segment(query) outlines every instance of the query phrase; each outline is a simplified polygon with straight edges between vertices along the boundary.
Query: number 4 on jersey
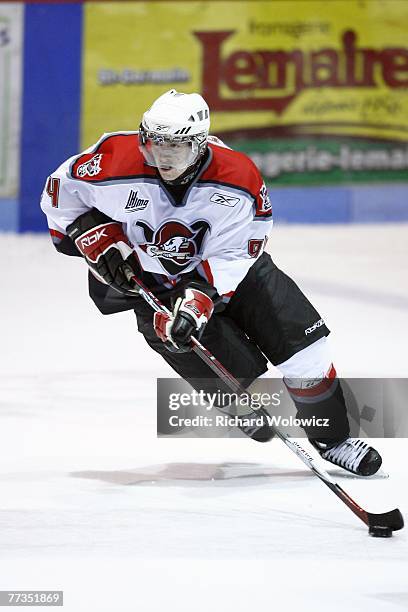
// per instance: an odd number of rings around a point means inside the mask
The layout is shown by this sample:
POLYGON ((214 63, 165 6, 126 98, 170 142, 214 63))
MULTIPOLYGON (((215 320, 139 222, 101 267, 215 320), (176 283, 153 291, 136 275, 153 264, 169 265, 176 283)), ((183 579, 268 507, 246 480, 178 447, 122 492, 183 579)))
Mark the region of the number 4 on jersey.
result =
POLYGON ((58 203, 60 184, 60 179, 51 177, 49 177, 46 188, 47 193, 51 199, 52 205, 54 207, 58 207, 58 203))

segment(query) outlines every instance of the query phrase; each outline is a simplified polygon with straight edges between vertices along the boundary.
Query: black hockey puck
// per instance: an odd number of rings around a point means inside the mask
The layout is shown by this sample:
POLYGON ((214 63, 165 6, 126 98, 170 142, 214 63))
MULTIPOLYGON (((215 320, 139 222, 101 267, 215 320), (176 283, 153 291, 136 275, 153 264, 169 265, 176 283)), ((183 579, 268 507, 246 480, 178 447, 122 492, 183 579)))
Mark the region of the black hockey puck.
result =
POLYGON ((386 526, 370 526, 369 529, 369 534, 374 537, 377 537, 388 538, 392 536, 392 530, 390 527, 386 526))

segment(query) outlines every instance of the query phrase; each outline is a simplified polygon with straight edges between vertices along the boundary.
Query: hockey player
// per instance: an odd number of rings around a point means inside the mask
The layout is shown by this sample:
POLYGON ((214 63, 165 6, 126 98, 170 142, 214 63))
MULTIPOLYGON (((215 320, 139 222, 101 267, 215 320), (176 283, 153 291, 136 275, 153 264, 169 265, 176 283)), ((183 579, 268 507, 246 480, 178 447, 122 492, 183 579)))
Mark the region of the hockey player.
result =
MULTIPOLYGON (((326 340, 329 331, 320 315, 292 280, 278 269, 264 249, 272 224, 272 211, 268 192, 257 168, 248 157, 225 146, 217 138, 209 136, 210 118, 208 106, 199 93, 185 94, 171 90, 160 96, 144 114, 138 131, 105 134, 96 145, 63 163, 47 180, 40 204, 48 219, 51 236, 58 252, 83 256, 90 269, 89 280, 90 296, 103 314, 133 309, 136 314, 138 328, 151 348, 160 354, 180 376, 190 381, 198 389, 219 388, 219 382, 211 370, 191 349, 191 337, 196 336, 234 376, 248 386, 266 371, 268 360, 280 370, 300 416, 330 417, 330 429, 323 432, 311 427, 304 430, 323 458, 356 474, 366 476, 375 473, 381 465, 381 455, 363 441, 349 437, 349 426, 344 398, 329 352, 326 340), (141 279, 172 311, 172 316, 156 313, 137 295, 132 275, 141 279)), ((259 440, 269 439, 271 433, 266 426, 250 436, 259 440)))

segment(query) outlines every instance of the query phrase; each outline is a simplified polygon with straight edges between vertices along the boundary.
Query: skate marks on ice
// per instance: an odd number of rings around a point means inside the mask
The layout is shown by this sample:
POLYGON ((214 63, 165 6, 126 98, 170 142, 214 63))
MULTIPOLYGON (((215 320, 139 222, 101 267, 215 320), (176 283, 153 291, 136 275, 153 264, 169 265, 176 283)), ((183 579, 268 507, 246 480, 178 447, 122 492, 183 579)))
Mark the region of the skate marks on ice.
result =
POLYGON ((237 486, 241 486, 244 478, 247 484, 254 478, 253 484, 264 484, 264 479, 288 478, 293 479, 304 479, 310 475, 304 470, 289 470, 253 463, 205 463, 176 462, 143 466, 135 469, 107 471, 94 470, 71 472, 70 475, 75 478, 93 479, 121 485, 156 485, 179 486, 181 481, 192 486, 196 483, 213 485, 217 481, 230 481, 237 486))
POLYGON ((391 603, 403 608, 404 610, 408 610, 408 592, 401 592, 399 593, 377 593, 369 596, 377 600, 381 600, 387 603, 391 603))
MULTIPOLYGON (((69 473, 71 477, 97 480, 120 485, 145 485, 180 486, 181 482, 188 486, 193 486, 198 483, 203 484, 213 485, 218 481, 229 481, 230 486, 242 486, 244 479, 247 486, 265 485, 265 478, 268 482, 277 480, 288 479, 292 481, 316 478, 312 473, 303 469, 290 470, 254 463, 225 462, 221 463, 202 463, 176 462, 169 463, 148 465, 133 469, 113 470, 86 470, 69 473)), ((341 470, 331 470, 330 474, 335 477, 360 478, 341 470)), ((372 476, 369 480, 388 477, 385 473, 372 476)))

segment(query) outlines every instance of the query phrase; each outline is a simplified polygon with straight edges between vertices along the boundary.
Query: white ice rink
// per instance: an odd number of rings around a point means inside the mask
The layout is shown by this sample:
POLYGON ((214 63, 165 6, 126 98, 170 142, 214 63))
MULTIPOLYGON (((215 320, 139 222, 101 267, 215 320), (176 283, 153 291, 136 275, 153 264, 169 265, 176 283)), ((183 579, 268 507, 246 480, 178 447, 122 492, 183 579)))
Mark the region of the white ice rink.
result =
MULTIPOLYGON (((57 254, 47 236, 0 236, 1 278, 0 463, 0 590, 64 589, 64 609, 70 612, 187 612, 270 610, 397 612, 408 608, 408 542, 406 529, 387 539, 371 539, 363 524, 277 440, 263 446, 246 439, 157 439, 155 432, 155 378, 173 374, 144 344, 131 313, 102 317, 87 296, 85 262, 57 254)), ((275 261, 298 282, 323 315, 333 332, 330 338, 335 364, 340 376, 407 377, 408 315, 407 259, 408 225, 338 227, 276 227, 269 243, 275 261)), ((333 469, 338 482, 369 511, 380 512, 397 507, 408 517, 407 442, 402 440, 375 440, 390 477, 359 480, 333 469)))

